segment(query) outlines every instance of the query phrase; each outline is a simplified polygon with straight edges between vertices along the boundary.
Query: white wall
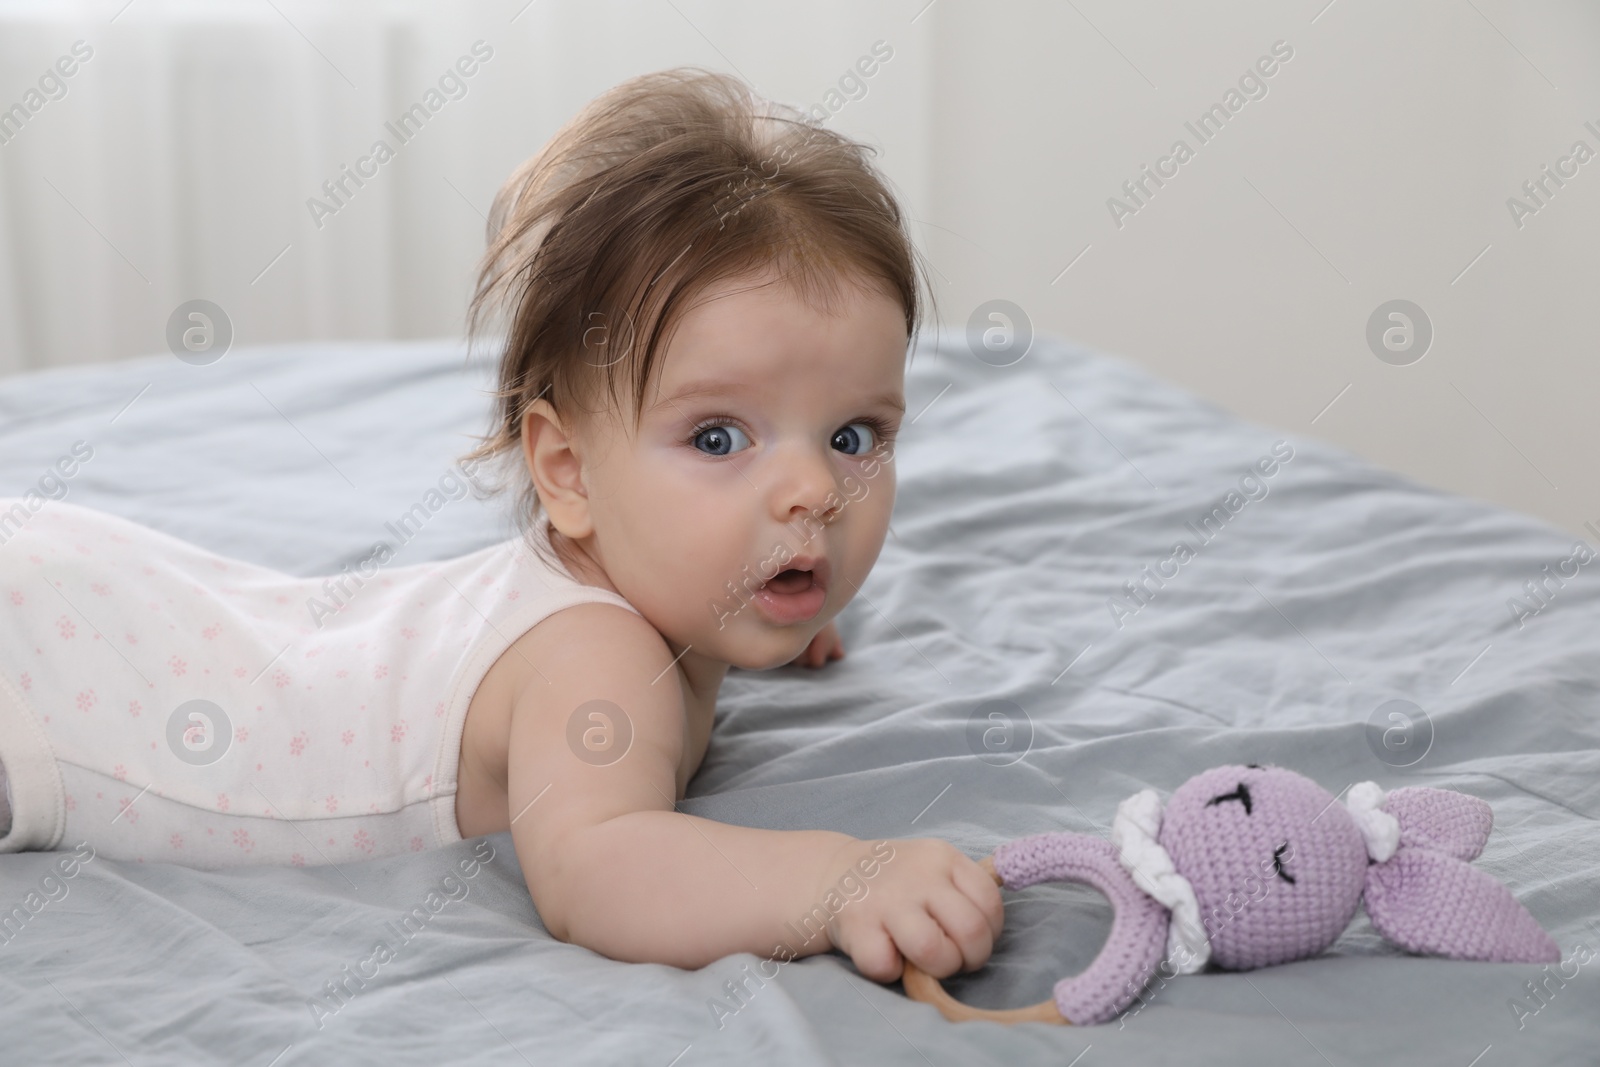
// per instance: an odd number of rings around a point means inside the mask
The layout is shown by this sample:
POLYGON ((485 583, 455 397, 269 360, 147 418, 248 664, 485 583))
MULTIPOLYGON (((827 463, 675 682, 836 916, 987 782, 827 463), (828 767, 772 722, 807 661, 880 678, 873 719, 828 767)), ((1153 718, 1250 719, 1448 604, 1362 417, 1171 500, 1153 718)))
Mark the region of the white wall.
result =
POLYGON ((1001 297, 1021 305, 1038 328, 1129 357, 1251 419, 1298 433, 1324 436, 1421 480, 1537 513, 1574 530, 1600 516, 1600 475, 1588 461, 1588 415, 1600 381, 1593 332, 1600 161, 1585 166, 1519 229, 1505 202, 1580 139, 1600 153, 1600 68, 1600 12, 1586 3, 1520 5, 1504 0, 1387 4, 1359 0, 1138 5, 1114 0, 762 4, 717 0, 294 3, 0 2, 0 109, 14 105, 81 38, 94 53, 0 150, 0 374, 160 352, 172 309, 198 296, 224 307, 242 344, 313 338, 400 338, 459 334, 489 202, 502 179, 583 103, 605 88, 641 71, 685 63, 742 73, 765 95, 811 105, 878 39, 895 54, 830 124, 873 142, 917 224, 946 323, 959 329, 981 301, 1001 297), (358 157, 478 39, 494 56, 338 213, 315 224, 305 202, 358 157), (1420 304, 1437 331, 1427 357, 1407 367, 1380 362, 1364 340, 1368 315, 1395 297, 1420 304), (1208 144, 1184 129, 1280 40, 1294 52, 1208 144), (1106 203, 1182 136, 1195 155, 1118 227, 1106 203))
POLYGON ((1600 520, 1600 472, 1591 461, 1593 408, 1600 391, 1594 320, 1600 277, 1600 157, 1589 163, 1518 229, 1505 202, 1580 139, 1600 152, 1600 77, 1600 9, 1592 4, 1518 4, 1500 0, 1411 3, 1312 0, 1300 3, 941 5, 937 69, 956 76, 936 81, 935 216, 945 228, 928 235, 961 306, 1002 295, 1030 310, 1037 325, 1127 356, 1249 418, 1296 432, 1322 435, 1423 481, 1540 514, 1579 533, 1583 520, 1600 520), (1119 229, 1105 204, 1280 38, 1295 49, 1260 99, 1249 102, 1119 229), (1429 354, 1410 367, 1381 363, 1365 344, 1365 322, 1378 305, 1399 297, 1421 305, 1437 331, 1429 354), (1088 245, 1089 251, 1058 281, 1051 280, 1088 245))

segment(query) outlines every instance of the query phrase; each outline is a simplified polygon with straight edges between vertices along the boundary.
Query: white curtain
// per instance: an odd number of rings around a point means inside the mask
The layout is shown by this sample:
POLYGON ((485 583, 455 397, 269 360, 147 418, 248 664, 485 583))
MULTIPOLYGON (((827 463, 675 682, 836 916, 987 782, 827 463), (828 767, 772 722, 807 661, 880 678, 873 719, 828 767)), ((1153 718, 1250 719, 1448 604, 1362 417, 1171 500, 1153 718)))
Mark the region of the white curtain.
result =
POLYGON ((921 197, 925 49, 907 47, 931 19, 910 20, 919 5, 746 5, 733 0, 581 3, 559 0, 421 4, 368 0, 335 4, 260 0, 215 3, 108 0, 96 3, 0 4, 0 109, 23 108, 0 131, 0 375, 57 364, 111 360, 165 351, 167 319, 186 300, 209 299, 229 315, 236 345, 310 338, 400 338, 459 334, 492 194, 511 171, 592 96, 632 75, 681 63, 742 72, 766 95, 804 106, 818 102, 875 42, 888 37, 895 54, 829 122, 885 147, 884 167, 913 204, 921 197), (404 143, 387 127, 416 104, 438 106, 404 143), (337 205, 322 188, 359 164, 373 174, 359 187, 347 176, 337 205), (380 138, 396 151, 387 163, 360 162, 380 138), (55 66, 76 44, 83 58, 67 78, 55 66), (316 219, 306 203, 315 197, 338 210, 316 219))

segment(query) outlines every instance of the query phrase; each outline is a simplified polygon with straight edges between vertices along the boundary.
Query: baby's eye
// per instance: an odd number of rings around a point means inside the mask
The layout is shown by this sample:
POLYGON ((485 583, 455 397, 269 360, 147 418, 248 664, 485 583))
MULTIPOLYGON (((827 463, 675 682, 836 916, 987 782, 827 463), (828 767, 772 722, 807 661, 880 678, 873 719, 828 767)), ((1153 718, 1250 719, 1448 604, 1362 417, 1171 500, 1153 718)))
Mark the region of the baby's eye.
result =
POLYGON ((833 436, 831 444, 836 449, 851 455, 864 455, 872 449, 875 441, 875 435, 871 427, 863 423, 854 423, 839 429, 833 436))
POLYGON ((744 432, 737 427, 729 424, 715 424, 697 429, 690 441, 694 447, 710 455, 727 455, 747 448, 750 442, 744 432))

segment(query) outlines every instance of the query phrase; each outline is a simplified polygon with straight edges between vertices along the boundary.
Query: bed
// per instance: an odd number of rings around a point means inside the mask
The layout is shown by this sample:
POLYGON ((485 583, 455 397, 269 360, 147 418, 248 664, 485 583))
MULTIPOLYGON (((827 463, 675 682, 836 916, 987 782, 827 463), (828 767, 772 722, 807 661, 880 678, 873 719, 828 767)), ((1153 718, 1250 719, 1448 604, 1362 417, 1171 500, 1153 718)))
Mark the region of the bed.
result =
MULTIPOLYGON (((1045 336, 1009 367, 976 360, 956 331, 920 347, 911 362, 895 518, 877 569, 839 620, 848 657, 822 671, 730 672, 709 753, 681 810, 718 820, 775 829, 828 828, 864 837, 940 836, 978 859, 1004 840, 1050 830, 1105 833, 1118 801, 1145 786, 1167 793, 1198 770, 1224 762, 1282 763, 1337 791, 1358 780, 1462 788, 1492 803, 1497 824, 1478 865, 1506 883, 1559 943, 1578 975, 1557 982, 1538 966, 1450 962, 1409 956, 1382 941, 1361 914, 1326 955, 1266 971, 1183 976, 1152 990, 1117 1021, 1097 1027, 962 1025, 861 976, 838 954, 799 959, 736 1001, 725 990, 758 956, 730 956, 698 971, 613 962, 544 933, 504 833, 446 849, 333 867, 205 872, 158 864, 81 863, 58 896, 0 942, 0 1058, 8 1063, 271 1064, 580 1062, 685 1067, 693 1063, 1330 1064, 1425 1062, 1454 1066, 1597 1062, 1600 963, 1576 964, 1600 943, 1600 578, 1598 561, 1532 598, 1524 587, 1574 557, 1575 536, 1508 510, 1425 488, 1311 438, 1242 422, 1116 358, 1045 336), (364 986, 339 1001, 325 999, 396 922, 465 863, 476 873, 364 986), (1170 561, 1180 539, 1196 550, 1182 565, 1170 561)), ((240 347, 208 367, 161 356, 0 381, 0 493, 20 496, 81 440, 93 451, 68 482, 68 498, 299 576, 332 573, 368 552, 388 519, 417 501, 486 425, 492 367, 453 342, 240 347)), ((1007 895, 1007 927, 987 968, 946 983, 956 997, 986 1008, 1036 1003, 1093 957, 1110 927, 1110 908, 1089 889, 1044 885, 1007 895)), ((416 561, 469 552, 511 535, 506 498, 466 498, 437 512, 410 548, 416 561)), ((39 887, 56 855, 0 856, 0 910, 39 887)))

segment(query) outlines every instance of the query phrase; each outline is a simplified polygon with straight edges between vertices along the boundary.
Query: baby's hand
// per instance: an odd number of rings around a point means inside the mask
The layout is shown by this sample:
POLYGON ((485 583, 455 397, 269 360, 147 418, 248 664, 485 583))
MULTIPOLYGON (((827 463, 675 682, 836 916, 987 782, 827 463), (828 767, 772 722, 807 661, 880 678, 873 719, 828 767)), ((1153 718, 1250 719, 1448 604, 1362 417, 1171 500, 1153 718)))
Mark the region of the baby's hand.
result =
POLYGON ((837 886, 840 875, 851 868, 868 891, 858 899, 848 899, 828 928, 834 946, 849 956, 862 974, 884 984, 899 979, 905 958, 935 978, 943 978, 959 970, 974 971, 986 962, 1003 927, 1004 915, 1001 892, 991 876, 947 841, 936 839, 899 839, 888 842, 853 841, 839 849, 825 870, 818 899, 837 886), (875 877, 860 877, 868 867, 855 866, 875 859, 879 865, 875 877), (882 855, 886 845, 893 850, 887 859, 882 855))
POLYGON ((815 668, 825 665, 829 660, 843 658, 844 649, 834 622, 829 622, 812 640, 805 651, 791 661, 790 665, 803 665, 815 668))

